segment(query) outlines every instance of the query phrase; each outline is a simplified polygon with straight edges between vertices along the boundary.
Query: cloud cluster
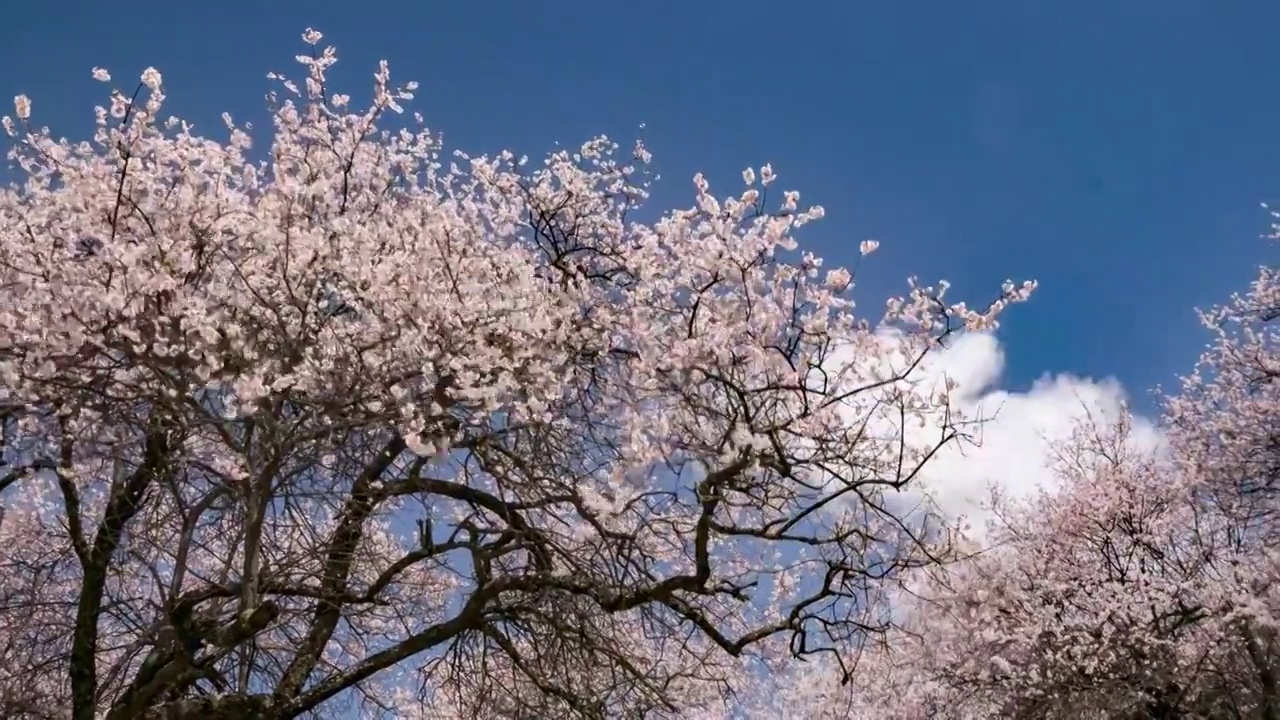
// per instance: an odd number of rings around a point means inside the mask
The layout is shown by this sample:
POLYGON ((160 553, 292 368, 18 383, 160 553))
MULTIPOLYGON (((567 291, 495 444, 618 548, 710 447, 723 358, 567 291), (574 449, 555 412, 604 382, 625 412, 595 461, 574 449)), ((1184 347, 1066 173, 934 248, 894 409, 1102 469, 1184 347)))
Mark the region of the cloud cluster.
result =
MULTIPOLYGON (((953 381, 952 406, 966 418, 982 421, 966 428, 972 442, 950 444, 929 462, 920 478, 920 487, 947 515, 967 518, 976 532, 990 515, 985 509, 994 487, 1010 500, 1055 487, 1048 454, 1051 445, 1067 440, 1076 424, 1091 415, 1096 419, 1117 418, 1128 396, 1116 379, 1094 379, 1065 374, 1046 374, 1024 392, 1013 392, 999 387, 1006 364, 1006 352, 995 335, 977 333, 961 336, 946 349, 930 354, 912 376, 915 386, 926 393, 940 387, 944 378, 953 381)), ((1155 448, 1162 438, 1151 418, 1134 417, 1133 436, 1139 445, 1155 448)), ((907 434, 928 442, 937 439, 937 427, 914 428, 907 434)), ((891 346, 894 339, 886 337, 885 342, 891 346)), ((858 413, 851 407, 851 419, 858 413)))
MULTIPOLYGON (((1040 489, 1054 489, 1054 477, 1049 468, 1049 445, 1068 440, 1075 425, 1088 417, 1117 419, 1127 398, 1124 388, 1113 378, 1099 380, 1066 374, 1045 374, 1025 392, 1011 392, 998 387, 1007 357, 997 338, 988 334, 965 335, 947 349, 933 357, 925 372, 944 374, 958 383, 952 400, 967 417, 986 420, 974 430, 974 444, 948 446, 927 470, 926 484, 939 505, 950 514, 969 516, 978 527, 986 514, 981 509, 993 486, 1010 498, 1024 497, 1040 489)), ((1161 433, 1152 419, 1139 416, 1133 420, 1133 439, 1141 446, 1153 448, 1160 444, 1161 433)))

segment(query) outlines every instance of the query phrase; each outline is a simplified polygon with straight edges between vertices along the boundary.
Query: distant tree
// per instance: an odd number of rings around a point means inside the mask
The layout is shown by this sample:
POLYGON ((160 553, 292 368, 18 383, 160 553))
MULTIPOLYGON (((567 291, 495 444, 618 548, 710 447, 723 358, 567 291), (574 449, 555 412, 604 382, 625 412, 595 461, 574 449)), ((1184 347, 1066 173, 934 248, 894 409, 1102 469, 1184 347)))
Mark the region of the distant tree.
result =
POLYGON ((940 446, 961 438, 945 392, 918 392, 906 375, 950 333, 993 327, 997 314, 1034 287, 1009 283, 991 306, 975 311, 917 284, 875 325, 852 315, 851 274, 794 251, 793 230, 823 214, 787 191, 770 211, 771 167, 746 172, 741 195, 719 200, 695 177, 696 205, 642 224, 631 213, 647 195, 649 154, 639 143, 627 165, 603 137, 527 169, 524 158, 448 156, 427 129, 384 125, 416 85, 393 86, 385 63, 376 72, 372 105, 358 112, 325 78, 336 57, 310 30, 301 83, 273 74, 284 90, 269 98, 273 127, 265 155, 254 160, 249 128, 225 118, 229 140, 200 138, 185 121, 164 118, 161 74, 148 68, 136 92, 113 91, 91 142, 64 141, 30 124, 31 101, 18 97, 16 119, 4 118, 23 183, 0 192, 0 390, 4 443, 0 482, 0 714, 7 718, 292 718, 297 717, 646 718, 718 712, 743 688, 750 663, 822 656, 851 667, 853 647, 887 628, 879 591, 900 572, 945 558, 952 535, 930 517, 891 502, 940 446), (906 424, 944 418, 927 447, 903 441, 906 424))
POLYGON ((1280 719, 1280 474, 1280 273, 1268 265, 1247 291, 1202 316, 1216 338, 1177 393, 1165 399, 1162 425, 1165 448, 1144 447, 1136 442, 1129 414, 1083 422, 1071 440, 1052 448, 1058 487, 1024 502, 996 501, 1000 519, 991 529, 988 548, 950 565, 920 569, 911 590, 897 598, 902 627, 862 658, 853 686, 836 691, 830 673, 794 679, 828 688, 813 712, 831 717, 936 718, 1107 718, 1139 720, 1280 719))

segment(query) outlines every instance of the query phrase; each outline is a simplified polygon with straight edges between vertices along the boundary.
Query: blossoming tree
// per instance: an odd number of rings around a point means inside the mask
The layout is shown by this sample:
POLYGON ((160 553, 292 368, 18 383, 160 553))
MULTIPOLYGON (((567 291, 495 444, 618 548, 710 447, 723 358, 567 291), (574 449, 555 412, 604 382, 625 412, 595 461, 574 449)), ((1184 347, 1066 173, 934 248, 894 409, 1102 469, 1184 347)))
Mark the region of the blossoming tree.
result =
POLYGON ((984 551, 945 567, 921 568, 910 592, 899 595, 900 629, 863 658, 852 686, 836 690, 830 673, 808 681, 826 689, 811 715, 835 718, 991 718, 1274 719, 1280 717, 1280 551, 1277 507, 1280 485, 1280 273, 1265 265, 1247 292, 1202 315, 1215 340, 1177 393, 1164 401, 1162 446, 1139 443, 1130 416, 1089 418, 1070 441, 1051 449, 1059 487, 1022 503, 996 502, 1000 515, 984 551))
POLYGON ((910 369, 950 333, 993 326, 998 313, 1034 287, 1009 283, 987 308, 944 303, 939 290, 915 284, 885 312, 900 363, 860 360, 884 347, 878 326, 853 315, 852 274, 795 251, 794 231, 823 214, 790 191, 774 197, 771 167, 745 173, 742 193, 718 200, 697 176, 695 205, 646 224, 633 218, 649 184, 643 145, 624 163, 604 137, 529 164, 524 157, 448 155, 421 123, 387 124, 416 87, 393 85, 385 63, 376 72, 372 105, 358 110, 325 79, 337 56, 309 30, 301 83, 274 74, 269 145, 254 149, 252 129, 225 116, 228 140, 203 138, 185 121, 164 117, 161 74, 148 68, 136 92, 112 91, 91 142, 68 142, 35 125, 27 97, 5 121, 21 183, 0 193, 0 504, 0 713, 7 717, 325 717, 640 718, 725 709, 757 662, 821 656, 843 665, 851 648, 886 627, 878 592, 900 572, 946 556, 947 528, 891 502, 939 445, 960 439, 945 393, 912 387, 910 369), (903 424, 923 416, 946 419, 930 448, 902 442, 903 424))

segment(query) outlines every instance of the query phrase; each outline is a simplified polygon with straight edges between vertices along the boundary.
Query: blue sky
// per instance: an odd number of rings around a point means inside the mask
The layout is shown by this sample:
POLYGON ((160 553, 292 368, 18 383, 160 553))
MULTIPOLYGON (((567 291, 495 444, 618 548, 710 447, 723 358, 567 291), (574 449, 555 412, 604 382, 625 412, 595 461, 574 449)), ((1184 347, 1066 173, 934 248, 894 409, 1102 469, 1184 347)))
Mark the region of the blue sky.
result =
POLYGON ((1280 199, 1280 146, 1272 135, 1280 109, 1280 64, 1272 57, 1280 4, 1204 0, 944 3, 788 2, 416 2, 92 2, 16 3, 0 26, 0 95, 29 94, 37 121, 71 137, 86 134, 104 89, 88 76, 100 64, 123 80, 150 64, 163 71, 173 110, 218 132, 217 113, 258 117, 268 69, 290 72, 305 26, 321 29, 343 58, 338 79, 359 92, 379 58, 391 60, 394 77, 423 83, 415 105, 455 148, 541 153, 558 141, 573 145, 600 131, 627 142, 641 122, 663 178, 656 200, 665 205, 690 202, 692 173, 701 169, 725 192, 738 190, 740 168, 771 161, 785 184, 827 208, 827 218, 807 229, 808 245, 837 264, 853 262, 859 240, 879 238, 883 248, 864 266, 862 297, 873 301, 902 287, 906 274, 948 278, 966 298, 983 299, 1006 277, 1039 279, 1039 295, 1010 314, 1000 335, 1008 358, 1004 384, 1021 389, 1046 371, 1117 377, 1137 394, 1189 367, 1202 342, 1191 307, 1217 301, 1247 280, 1272 250, 1259 237, 1268 222, 1259 202, 1280 199))

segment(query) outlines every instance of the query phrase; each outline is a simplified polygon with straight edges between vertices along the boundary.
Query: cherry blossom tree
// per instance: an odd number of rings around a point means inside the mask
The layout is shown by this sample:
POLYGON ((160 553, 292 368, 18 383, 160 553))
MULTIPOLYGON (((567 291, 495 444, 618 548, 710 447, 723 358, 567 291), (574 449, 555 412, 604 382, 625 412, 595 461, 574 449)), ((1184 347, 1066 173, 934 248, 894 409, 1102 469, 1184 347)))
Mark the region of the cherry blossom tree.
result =
POLYGON ((1162 447, 1139 444, 1127 409, 1118 417, 1089 416, 1070 441, 1051 449, 1057 487, 1025 501, 993 500, 998 519, 989 528, 989 545, 945 566, 920 566, 895 603, 901 621, 888 640, 864 655, 854 675, 830 665, 810 677, 797 673, 790 682, 824 688, 810 714, 816 717, 971 718, 1280 718, 1280 643, 1280 552, 1277 507, 1280 460, 1280 273, 1265 265, 1247 292, 1201 315, 1215 339, 1177 393, 1164 401, 1162 447))
POLYGON ((994 328, 998 314, 1035 287, 1008 283, 989 306, 973 309, 917 282, 874 323, 854 316, 851 273, 798 250, 794 233, 823 214, 790 191, 775 195, 773 169, 746 170, 741 193, 718 199, 698 175, 694 205, 644 223, 634 218, 649 189, 649 152, 639 143, 626 163, 603 136, 534 164, 523 157, 449 155, 421 120, 395 122, 416 84, 394 85, 384 62, 364 110, 326 80, 337 55, 309 29, 301 82, 275 74, 268 147, 254 148, 255 130, 224 115, 228 139, 212 140, 164 112, 162 75, 148 68, 135 91, 112 90, 90 142, 55 139, 23 96, 5 125, 22 182, 0 193, 0 397, 4 444, 0 483, 0 714, 12 718, 423 717, 489 718, 722 716, 760 667, 808 657, 850 668, 856 647, 886 630, 882 590, 904 571, 946 558, 954 535, 928 512, 905 512, 891 501, 940 446, 964 439, 943 388, 917 388, 909 374, 925 355, 957 331, 994 328), (905 424, 943 417, 928 448, 902 442, 905 424), (894 329, 894 361, 880 361, 885 327, 894 329))
POLYGON ((924 568, 895 601, 900 620, 886 642, 865 653, 845 686, 838 668, 829 665, 816 681, 799 674, 791 682, 825 686, 812 717, 901 718, 1269 718, 1275 716, 1273 627, 1277 600, 1268 583, 1277 573, 1274 551, 1250 550, 1228 543, 1234 529, 1178 480, 1177 467, 1167 456, 1133 446, 1127 417, 1110 424, 1082 426, 1070 444, 1056 449, 1061 489, 1026 502, 1004 504, 992 528, 992 545, 944 567, 924 568))
MULTIPOLYGON (((1214 338, 1194 372, 1184 379, 1181 393, 1167 403, 1170 428, 1184 452, 1190 472, 1200 478, 1203 497, 1240 526, 1242 541, 1267 543, 1280 538, 1267 534, 1280 530, 1275 514, 1280 497, 1280 272, 1280 268, 1264 265, 1246 293, 1233 295, 1227 304, 1201 313, 1201 319, 1214 338)), ((1280 239, 1280 213, 1273 212, 1272 240, 1280 239)))
MULTIPOLYGON (((1192 374, 1184 378, 1180 394, 1167 401, 1166 413, 1171 441, 1178 449, 1180 472, 1191 481, 1190 495, 1206 530, 1197 533, 1205 557, 1227 557, 1232 567, 1221 586, 1227 593, 1220 601, 1234 649, 1235 675, 1223 693, 1224 703, 1236 704, 1242 694, 1258 718, 1280 719, 1280 642, 1276 641, 1280 620, 1280 502, 1280 268, 1264 264, 1244 294, 1234 294, 1225 305, 1201 313, 1202 321, 1214 338, 1192 374)), ((1271 240, 1280 239, 1280 213, 1272 212, 1271 240)))

